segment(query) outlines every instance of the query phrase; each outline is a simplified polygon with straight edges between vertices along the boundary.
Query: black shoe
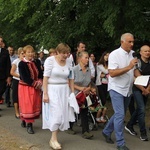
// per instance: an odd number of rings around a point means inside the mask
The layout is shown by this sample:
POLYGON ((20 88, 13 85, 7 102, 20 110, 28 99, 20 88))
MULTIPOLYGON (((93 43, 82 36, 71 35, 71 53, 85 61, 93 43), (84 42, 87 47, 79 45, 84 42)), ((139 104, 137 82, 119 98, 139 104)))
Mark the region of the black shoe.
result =
POLYGON ((24 121, 22 121, 21 126, 24 128, 26 128, 26 122, 24 121))
POLYGON ((125 130, 129 132, 130 134, 134 136, 135 135, 137 135, 137 133, 135 132, 133 127, 129 127, 128 124, 126 127, 125 125, 125 130))
POLYGON ((114 142, 111 138, 111 137, 107 135, 103 132, 102 133, 103 137, 104 136, 107 143, 114 144, 114 142))
POLYGON ((20 116, 15 115, 16 120, 17 119, 20 119, 20 116))
POLYGON ((140 139, 143 141, 148 141, 148 139, 146 131, 142 132, 141 133, 140 139))
POLYGON ((7 107, 11 107, 10 104, 11 106, 11 102, 8 102, 7 105, 7 107))
POLYGON ((27 132, 30 134, 34 134, 33 127, 32 128, 32 123, 28 123, 27 126, 27 132))
POLYGON ((129 150, 129 148, 124 145, 125 146, 117 146, 117 149, 120 150, 129 150))

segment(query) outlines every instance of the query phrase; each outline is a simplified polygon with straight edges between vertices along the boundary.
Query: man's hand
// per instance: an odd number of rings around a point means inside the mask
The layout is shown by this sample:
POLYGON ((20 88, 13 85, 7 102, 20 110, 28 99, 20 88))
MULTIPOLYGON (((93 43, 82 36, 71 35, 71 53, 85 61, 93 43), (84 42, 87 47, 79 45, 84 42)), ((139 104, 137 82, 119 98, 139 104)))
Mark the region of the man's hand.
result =
POLYGON ((6 79, 7 85, 11 86, 9 85, 11 85, 11 81, 12 79, 13 78, 9 77, 6 79))
POLYGON ((150 93, 148 88, 143 88, 142 90, 142 94, 146 96, 150 93))
POLYGON ((138 63, 138 60, 139 59, 135 58, 131 60, 129 66, 130 70, 131 69, 138 63))

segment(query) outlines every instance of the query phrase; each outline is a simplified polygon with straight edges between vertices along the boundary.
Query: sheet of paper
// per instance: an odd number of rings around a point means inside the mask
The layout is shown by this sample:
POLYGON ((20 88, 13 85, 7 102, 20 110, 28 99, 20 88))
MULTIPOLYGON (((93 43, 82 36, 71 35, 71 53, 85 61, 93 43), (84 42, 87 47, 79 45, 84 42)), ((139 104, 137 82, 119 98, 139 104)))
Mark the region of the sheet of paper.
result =
POLYGON ((147 85, 149 81, 150 75, 146 75, 148 76, 140 76, 136 78, 134 84, 137 85, 147 86, 147 85))

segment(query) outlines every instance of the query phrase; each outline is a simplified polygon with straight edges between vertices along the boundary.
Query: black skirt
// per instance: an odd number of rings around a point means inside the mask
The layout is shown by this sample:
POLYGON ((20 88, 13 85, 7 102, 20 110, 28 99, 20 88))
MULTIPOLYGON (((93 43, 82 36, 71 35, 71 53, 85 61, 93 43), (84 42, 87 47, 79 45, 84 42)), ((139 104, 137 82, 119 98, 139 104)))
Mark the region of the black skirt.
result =
POLYGON ((12 95, 13 103, 18 103, 18 88, 19 80, 13 79, 12 82, 12 95))

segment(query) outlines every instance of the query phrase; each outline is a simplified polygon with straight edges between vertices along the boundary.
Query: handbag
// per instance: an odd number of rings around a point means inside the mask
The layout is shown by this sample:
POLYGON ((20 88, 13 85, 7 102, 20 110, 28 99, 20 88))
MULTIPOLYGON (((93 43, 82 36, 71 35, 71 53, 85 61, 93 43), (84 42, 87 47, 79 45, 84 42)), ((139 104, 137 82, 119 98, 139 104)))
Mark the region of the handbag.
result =
POLYGON ((80 91, 76 96, 77 101, 80 108, 86 108, 92 105, 93 105, 94 102, 95 104, 95 100, 91 99, 92 98, 88 95, 86 96, 83 91, 80 91))
POLYGON ((78 107, 82 107, 82 105, 84 105, 86 98, 86 97, 83 91, 79 91, 81 92, 77 93, 76 97, 78 105, 80 106, 78 107))

